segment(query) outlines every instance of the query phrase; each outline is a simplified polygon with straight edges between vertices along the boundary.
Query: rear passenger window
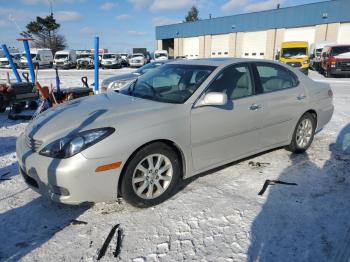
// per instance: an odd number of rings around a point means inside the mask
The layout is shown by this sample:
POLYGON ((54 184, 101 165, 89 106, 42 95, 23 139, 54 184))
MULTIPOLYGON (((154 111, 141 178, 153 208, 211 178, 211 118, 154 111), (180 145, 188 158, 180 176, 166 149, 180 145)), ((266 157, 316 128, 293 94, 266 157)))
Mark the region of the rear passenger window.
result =
POLYGON ((221 92, 227 93, 228 99, 232 100, 250 96, 254 94, 252 80, 249 67, 246 65, 237 65, 235 66, 231 66, 223 70, 211 84, 207 91, 207 92, 218 92, 223 93, 221 92))
POLYGON ((272 64, 257 64, 257 71, 258 71, 262 87, 264 93, 267 93, 285 89, 291 88, 297 85, 298 81, 296 77, 290 72, 286 69, 280 66, 272 64))

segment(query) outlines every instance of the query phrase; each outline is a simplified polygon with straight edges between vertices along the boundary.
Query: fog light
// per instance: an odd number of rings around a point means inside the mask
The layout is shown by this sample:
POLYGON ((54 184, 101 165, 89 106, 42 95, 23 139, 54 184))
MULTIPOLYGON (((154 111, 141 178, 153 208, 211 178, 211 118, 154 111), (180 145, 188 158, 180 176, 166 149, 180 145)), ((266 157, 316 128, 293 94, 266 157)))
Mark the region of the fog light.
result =
POLYGON ((49 186, 51 187, 51 191, 55 194, 63 196, 67 196, 69 195, 69 191, 66 189, 65 188, 53 185, 49 186))

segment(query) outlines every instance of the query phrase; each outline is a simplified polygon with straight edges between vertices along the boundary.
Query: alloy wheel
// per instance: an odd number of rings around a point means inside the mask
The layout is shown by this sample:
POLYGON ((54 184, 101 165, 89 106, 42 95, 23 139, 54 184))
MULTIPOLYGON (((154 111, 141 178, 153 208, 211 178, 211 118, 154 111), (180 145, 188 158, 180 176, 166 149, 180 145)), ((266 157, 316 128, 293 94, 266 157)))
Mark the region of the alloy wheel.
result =
POLYGON ((137 165, 133 173, 132 180, 132 184, 134 192, 141 198, 146 199, 153 199, 158 197, 164 193, 169 186, 172 180, 173 176, 173 167, 171 162, 168 157, 162 154, 152 154, 142 159, 137 165))

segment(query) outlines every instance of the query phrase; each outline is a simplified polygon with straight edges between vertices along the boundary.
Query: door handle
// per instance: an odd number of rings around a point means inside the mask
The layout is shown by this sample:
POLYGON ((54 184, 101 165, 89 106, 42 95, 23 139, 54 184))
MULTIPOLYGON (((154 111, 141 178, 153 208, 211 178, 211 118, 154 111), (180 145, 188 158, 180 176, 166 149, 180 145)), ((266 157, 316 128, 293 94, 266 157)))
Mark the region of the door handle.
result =
POLYGON ((257 104, 252 104, 249 109, 253 111, 255 111, 262 108, 262 106, 257 104))
POLYGON ((305 99, 306 97, 306 95, 300 95, 297 97, 297 101, 298 99, 299 101, 305 99))

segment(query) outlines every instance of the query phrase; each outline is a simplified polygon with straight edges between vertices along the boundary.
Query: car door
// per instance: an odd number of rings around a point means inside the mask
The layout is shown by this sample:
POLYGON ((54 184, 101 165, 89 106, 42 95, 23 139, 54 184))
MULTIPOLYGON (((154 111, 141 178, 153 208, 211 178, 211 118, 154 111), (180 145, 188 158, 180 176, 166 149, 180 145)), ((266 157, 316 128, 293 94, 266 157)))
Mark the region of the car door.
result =
POLYGON ((300 117, 305 107, 305 103, 307 99, 304 87, 299 82, 296 75, 291 71, 284 67, 273 63, 256 63, 256 70, 259 80, 260 100, 265 106, 265 110, 262 118, 263 120, 259 136, 260 140, 259 144, 260 144, 262 148, 267 148, 284 143, 288 142, 291 132, 293 132, 295 127, 296 119, 300 117))
POLYGON ((264 108, 258 102, 255 92, 254 78, 252 73, 250 64, 247 63, 230 66, 222 70, 210 84, 205 93, 214 92, 225 92, 228 97, 228 103, 224 106, 208 106, 198 107, 194 106, 191 112, 191 137, 193 164, 196 171, 206 169, 223 163, 232 161, 256 151, 258 147, 258 133, 261 123, 260 119, 264 108))

